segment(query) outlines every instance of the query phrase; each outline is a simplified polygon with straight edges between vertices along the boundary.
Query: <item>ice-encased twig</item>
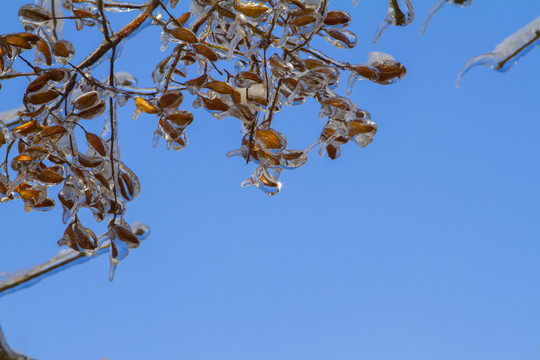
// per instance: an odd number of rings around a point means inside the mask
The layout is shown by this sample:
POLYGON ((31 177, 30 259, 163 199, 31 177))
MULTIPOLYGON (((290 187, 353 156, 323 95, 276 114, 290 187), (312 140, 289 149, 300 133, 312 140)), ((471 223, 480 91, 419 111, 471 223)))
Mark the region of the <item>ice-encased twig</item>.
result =
POLYGON ((455 87, 459 87, 461 81, 463 77, 472 67, 480 65, 486 65, 499 72, 507 72, 520 58, 524 56, 533 49, 540 43, 540 16, 507 38, 501 43, 496 46, 492 53, 481 55, 473 58, 468 61, 462 69, 458 76, 455 87))
POLYGON ((0 359, 3 360, 32 360, 31 358, 20 353, 19 352, 14 350, 8 345, 4 335, 1 326, 0 329, 0 359))
POLYGON ((107 252, 110 245, 108 241, 102 244, 94 256, 88 257, 81 253, 70 249, 62 250, 57 254, 44 263, 35 266, 27 270, 19 271, 19 272, 0 277, 3 278, 0 282, 0 297, 26 288, 40 281, 46 277, 75 265, 87 262, 107 252))

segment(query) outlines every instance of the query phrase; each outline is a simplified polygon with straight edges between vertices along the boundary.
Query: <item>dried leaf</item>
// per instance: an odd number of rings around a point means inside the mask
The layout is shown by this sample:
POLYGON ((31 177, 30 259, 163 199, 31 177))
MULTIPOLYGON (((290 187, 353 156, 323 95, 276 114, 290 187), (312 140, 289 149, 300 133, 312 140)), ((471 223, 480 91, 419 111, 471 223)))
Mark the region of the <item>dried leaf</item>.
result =
POLYGON ((91 91, 81 95, 75 100, 73 104, 75 109, 86 109, 95 105, 101 98, 98 92, 96 91, 91 91))
POLYGON ((59 92, 53 89, 52 89, 47 90, 47 91, 39 93, 34 93, 28 96, 28 103, 35 105, 40 105, 48 103, 54 100, 60 95, 59 92))
POLYGON ((234 93, 234 88, 227 83, 222 81, 210 81, 204 86, 207 88, 215 91, 221 94, 224 94, 229 95, 234 93))
POLYGON ((204 44, 194 44, 193 47, 196 53, 203 56, 209 60, 213 62, 215 62, 219 59, 217 54, 208 46, 204 44))
POLYGON ((105 156, 106 155, 106 151, 105 146, 101 138, 98 136, 92 133, 88 132, 86 132, 86 138, 88 142, 101 156, 105 156))
POLYGON ((190 30, 186 28, 180 27, 175 27, 171 29, 167 29, 167 32, 177 39, 189 43, 198 43, 198 39, 196 35, 190 30))
POLYGON ((155 114, 159 112, 159 110, 152 104, 148 101, 143 98, 139 97, 136 97, 135 100, 136 107, 142 112, 150 114, 155 114))
POLYGON ((51 66, 52 62, 51 50, 48 44, 45 40, 41 39, 37 40, 37 45, 38 51, 42 53, 45 58, 47 66, 51 66))
POLYGON ((37 173, 36 176, 37 179, 43 182, 53 184, 58 184, 64 181, 64 177, 56 172, 52 170, 48 169, 44 169, 37 173))

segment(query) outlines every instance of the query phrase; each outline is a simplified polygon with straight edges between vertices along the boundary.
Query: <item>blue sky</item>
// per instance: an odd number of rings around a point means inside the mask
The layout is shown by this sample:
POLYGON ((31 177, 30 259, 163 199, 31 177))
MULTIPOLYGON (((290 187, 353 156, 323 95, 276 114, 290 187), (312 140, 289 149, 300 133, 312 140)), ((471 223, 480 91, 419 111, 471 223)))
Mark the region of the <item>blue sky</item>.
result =
MULTIPOLYGON (((350 28, 359 38, 355 50, 324 49, 334 57, 363 64, 369 51, 387 51, 407 67, 407 77, 397 85, 383 86, 365 82, 357 83, 351 99, 371 114, 379 129, 372 144, 362 149, 350 143, 342 147, 342 156, 335 162, 312 153, 306 166, 282 174, 283 191, 271 198, 256 189, 239 187, 255 168, 238 158, 225 158, 225 153, 240 146, 239 122, 231 117, 218 121, 199 109, 187 132, 191 144, 180 152, 167 151, 162 144, 154 150, 151 145, 156 119, 143 115, 131 121, 132 102, 121 111, 120 126, 122 158, 139 175, 143 192, 128 208, 127 222, 142 221, 151 227, 151 237, 120 264, 113 284, 108 282, 108 260, 105 256, 50 277, 31 288, 0 298, 0 322, 12 347, 39 359, 281 359, 459 360, 540 358, 540 261, 540 181, 539 50, 534 50, 505 75, 484 67, 471 69, 458 90, 453 87, 461 67, 473 56, 489 52, 503 39, 540 15, 539 1, 478 1, 464 10, 448 5, 436 15, 424 36, 419 35, 420 24, 433 2, 414 1, 417 19, 409 28, 388 28, 376 46, 370 41, 386 13, 385 1, 363 0, 353 9, 349 1, 330 1, 331 7, 349 11, 354 19, 350 28)), ((64 232, 60 211, 25 214, 21 202, 1 203, 0 271, 13 271, 39 263, 59 251, 56 242, 64 232)), ((317 118, 319 107, 312 103, 278 113, 274 127, 285 134, 292 148, 305 148, 318 136, 325 121, 317 118)), ((159 52, 159 33, 149 29, 126 46, 117 69, 133 72, 143 85, 150 84, 151 69, 165 55, 159 52)), ((15 17, 19 0, 4 3, 0 33, 22 31, 15 17)), ((5 82, 0 91, 0 111, 7 110, 20 101, 20 89, 5 82)), ((92 48, 92 38, 78 39, 68 26, 65 38, 75 43, 79 60, 92 48)))

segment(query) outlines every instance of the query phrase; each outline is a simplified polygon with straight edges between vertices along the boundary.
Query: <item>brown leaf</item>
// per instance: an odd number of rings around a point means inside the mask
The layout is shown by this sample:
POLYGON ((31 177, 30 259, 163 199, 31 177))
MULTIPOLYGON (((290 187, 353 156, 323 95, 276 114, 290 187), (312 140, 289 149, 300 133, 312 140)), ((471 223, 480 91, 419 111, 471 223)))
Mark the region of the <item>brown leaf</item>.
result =
POLYGON ((86 109, 95 105, 101 98, 98 92, 96 91, 91 91, 81 95, 75 100, 73 104, 75 109, 86 109))
POLYGON ((207 110, 214 111, 227 111, 230 107, 220 99, 218 98, 211 99, 201 96, 200 98, 202 99, 204 106, 207 110))
POLYGON ((324 20, 324 24, 329 26, 344 25, 350 23, 351 19, 351 17, 347 12, 338 10, 332 10, 328 12, 327 13, 324 20))
POLYGON ((205 87, 209 89, 213 90, 221 94, 227 94, 225 95, 233 94, 234 92, 234 88, 227 83, 222 81, 215 81, 215 80, 207 83, 205 87))
POLYGON ((376 131, 376 127, 370 124, 365 124, 363 121, 359 120, 351 120, 347 122, 348 134, 349 137, 353 137, 358 135, 361 134, 370 133, 368 132, 376 131))
POLYGON ((180 27, 175 27, 171 29, 167 29, 167 33, 168 32, 174 37, 179 40, 184 41, 188 43, 197 43, 198 39, 196 35, 190 30, 186 28, 180 27))
POLYGON ((88 120, 92 119, 100 115, 105 111, 106 107, 105 101, 101 101, 95 105, 91 107, 81 111, 76 114, 78 117, 83 119, 88 120))
POLYGON ((131 230, 119 225, 115 224, 113 224, 113 228, 116 235, 117 239, 123 242, 131 249, 137 248, 140 244, 140 240, 139 239, 131 230))
POLYGON ((252 18, 256 18, 270 11, 269 7, 264 5, 250 4, 245 5, 237 3, 236 1, 233 1, 233 5, 234 9, 242 13, 247 16, 252 18))
POLYGON ((51 77, 49 74, 45 73, 45 74, 39 76, 30 83, 27 87, 26 92, 27 94, 41 90, 47 84, 51 77))
POLYGON ((265 148, 270 149, 278 149, 282 147, 283 146, 279 138, 275 132, 271 130, 261 129, 256 131, 256 138, 263 144, 265 148))
POLYGON ((35 130, 36 130, 37 126, 37 122, 36 120, 32 120, 25 123, 14 128, 13 128, 12 132, 14 132, 24 136, 29 134, 35 130))
POLYGON ((186 26, 185 25, 189 19, 191 15, 191 12, 187 11, 189 12, 187 12, 183 14, 179 17, 177 18, 178 24, 179 22, 182 26, 186 26))
POLYGON ((194 44, 193 47, 196 53, 203 56, 209 60, 213 62, 215 62, 219 59, 217 54, 208 46, 207 45, 198 43, 199 44, 194 44))
POLYGON ((88 142, 101 156, 105 156, 106 154, 106 150, 102 140, 100 137, 92 133, 88 132, 86 132, 86 138, 88 142))
POLYGON ((58 184, 64 181, 64 177, 53 170, 45 169, 37 173, 36 176, 37 179, 45 183, 54 184, 58 184))
POLYGON ((192 113, 189 111, 182 110, 184 111, 178 111, 174 113, 170 114, 167 115, 167 119, 177 125, 181 127, 185 127, 190 124, 191 124, 194 118, 192 113))
POLYGON ((152 104, 148 101, 143 98, 139 97, 136 97, 135 100, 136 107, 142 112, 150 114, 155 114, 159 112, 159 110, 152 104))
POLYGON ((32 45, 26 40, 22 37, 21 37, 17 34, 9 34, 4 36, 4 42, 8 44, 17 47, 25 49, 31 49, 32 45))
POLYGON ((161 96, 157 102, 158 107, 164 109, 172 107, 178 108, 181 104, 183 100, 183 96, 181 92, 167 92, 161 96))
POLYGON ((37 200, 37 199, 41 193, 41 191, 40 190, 26 189, 25 190, 21 190, 19 193, 20 197, 25 200, 37 200))
POLYGON ((28 103, 35 105, 41 105, 47 103, 48 103, 54 100, 60 95, 58 91, 51 89, 47 90, 47 91, 39 93, 35 93, 28 96, 28 103))

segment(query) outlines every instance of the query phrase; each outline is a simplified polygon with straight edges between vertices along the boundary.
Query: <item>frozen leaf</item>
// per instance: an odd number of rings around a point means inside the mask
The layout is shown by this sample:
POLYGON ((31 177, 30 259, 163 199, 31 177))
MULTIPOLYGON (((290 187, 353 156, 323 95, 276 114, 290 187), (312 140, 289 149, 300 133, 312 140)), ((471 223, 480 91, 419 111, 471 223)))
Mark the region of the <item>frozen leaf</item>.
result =
POLYGON ((106 154, 105 146, 101 138, 98 136, 92 133, 88 132, 87 131, 85 135, 89 145, 97 151, 101 156, 105 156, 106 154))

